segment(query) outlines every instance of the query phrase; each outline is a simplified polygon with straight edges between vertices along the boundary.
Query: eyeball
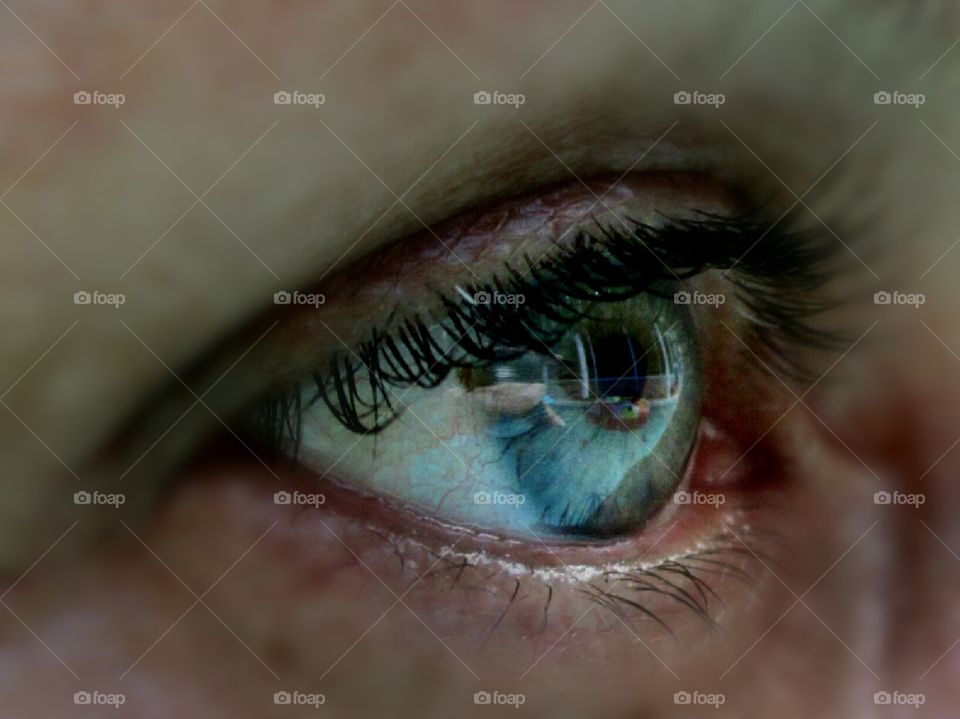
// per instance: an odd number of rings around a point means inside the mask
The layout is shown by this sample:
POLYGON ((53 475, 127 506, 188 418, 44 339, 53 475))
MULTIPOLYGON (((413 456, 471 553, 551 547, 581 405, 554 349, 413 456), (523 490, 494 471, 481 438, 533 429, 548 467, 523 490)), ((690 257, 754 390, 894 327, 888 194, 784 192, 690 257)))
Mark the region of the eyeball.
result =
POLYGON ((305 412, 298 458, 308 466, 358 490, 389 498, 439 521, 506 536, 602 539, 637 531, 667 503, 679 485, 699 424, 701 381, 695 330, 687 308, 660 297, 642 296, 626 302, 600 304, 552 344, 529 350, 511 359, 461 367, 435 388, 395 389, 390 400, 399 411, 397 420, 377 435, 358 437, 342 426, 320 402, 305 412), (346 450, 350 461, 337 462, 346 450))

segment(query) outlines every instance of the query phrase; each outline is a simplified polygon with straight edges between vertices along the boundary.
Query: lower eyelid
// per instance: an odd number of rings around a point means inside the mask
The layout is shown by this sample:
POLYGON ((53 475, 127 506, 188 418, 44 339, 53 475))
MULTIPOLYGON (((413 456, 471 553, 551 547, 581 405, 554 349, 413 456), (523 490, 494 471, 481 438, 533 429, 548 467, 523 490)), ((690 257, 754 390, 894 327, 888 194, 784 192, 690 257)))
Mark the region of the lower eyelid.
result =
MULTIPOLYGON (((305 553, 314 554, 320 544, 353 556, 357 564, 377 565, 375 572, 397 580, 398 594, 412 581, 423 581, 422 592, 448 596, 452 587, 482 589, 499 597, 518 582, 525 587, 552 587, 553 599, 571 593, 603 603, 603 589, 618 577, 645 576, 656 584, 656 573, 668 566, 667 572, 699 566, 703 578, 681 580, 681 592, 664 580, 660 599, 650 604, 669 604, 669 612, 685 606, 677 597, 707 595, 711 577, 740 583, 748 577, 749 553, 725 528, 727 522, 740 528, 739 536, 746 542, 761 540, 759 531, 743 526, 740 499, 733 490, 729 504, 678 506, 634 537, 610 543, 574 543, 550 546, 526 540, 509 540, 446 526, 434 520, 421 518, 380 498, 359 493, 324 480, 318 487, 314 473, 302 468, 293 473, 290 486, 304 492, 323 491, 325 501, 317 512, 308 506, 295 511, 291 525, 301 538, 305 553), (455 578, 445 584, 444 576, 455 578)), ((700 473, 711 460, 703 457, 717 453, 714 446, 694 457, 688 472, 700 473)), ((690 485, 689 479, 681 486, 701 494, 702 489, 690 485)), ((471 602, 468 594, 451 603, 471 602)), ((701 620, 709 617, 711 606, 705 607, 701 620)), ((517 630, 533 631, 529 621, 517 630)), ((727 459, 712 458, 717 467, 727 459)), ((764 546, 759 552, 768 553, 772 547, 764 546)), ((712 445, 723 444, 713 435, 712 445)), ((534 610, 524 603, 525 614, 534 610)), ((656 614, 655 606, 643 607, 656 614)), ((352 565, 346 555, 343 566, 352 565)), ((624 610, 631 604, 621 601, 624 610)))
MULTIPOLYGON (((559 560, 553 569, 531 567, 476 551, 462 551, 458 546, 434 549, 419 541, 392 535, 333 513, 303 511, 289 528, 304 550, 319 558, 319 576, 308 562, 303 568, 307 585, 317 587, 317 600, 330 601, 331 594, 385 609, 398 597, 479 674, 514 679, 528 669, 554 643, 565 640, 580 656, 596 652, 595 659, 622 652, 647 655, 630 635, 639 636, 662 656, 684 653, 686 645, 699 642, 718 626, 714 622, 731 608, 748 604, 765 569, 750 552, 769 558, 781 550, 776 537, 738 525, 737 538, 728 532, 700 540, 695 548, 662 552, 657 547, 643 560, 627 556, 608 566, 568 565, 559 560), (612 630, 623 644, 613 644, 612 630)), ((667 548, 688 541, 688 526, 673 525, 662 528, 661 544, 667 548)), ((688 515, 683 525, 698 525, 706 522, 688 515)))
MULTIPOLYGON (((195 540, 218 546, 246 547, 262 536, 262 542, 243 563, 260 561, 259 570, 248 566, 252 582, 244 604, 258 606, 286 631, 318 675, 328 670, 346 651, 348 658, 331 670, 332 682, 360 656, 376 657, 386 641, 396 641, 411 656, 434 651, 467 681, 471 675, 450 657, 444 644, 485 680, 515 681, 545 654, 530 676, 543 681, 576 659, 577 666, 609 667, 611 661, 638 679, 663 669, 644 644, 680 673, 693 647, 705 647, 700 656, 711 661, 722 653, 713 638, 716 621, 724 630, 717 638, 746 625, 772 624, 785 606, 759 607, 753 599, 761 588, 765 599, 779 588, 768 568, 784 575, 794 556, 784 546, 802 536, 798 525, 806 516, 782 482, 769 481, 757 488, 726 487, 724 506, 690 505, 634 537, 601 545, 548 547, 481 536, 465 536, 454 528, 418 521, 379 500, 336 486, 306 470, 277 468, 282 484, 251 459, 208 465, 180 485, 185 498, 178 503, 193 525, 204 523, 195 540), (277 506, 272 497, 279 490, 324 493, 321 506, 277 506), (444 642, 433 641, 423 623, 444 642)), ((707 451, 695 456, 688 473, 702 474, 725 437, 713 435, 703 441, 707 451)), ((743 651, 765 627, 754 633, 742 632, 743 651)), ((691 478, 685 489, 712 492, 691 478)), ((716 467, 725 465, 727 456, 715 460, 716 467)))

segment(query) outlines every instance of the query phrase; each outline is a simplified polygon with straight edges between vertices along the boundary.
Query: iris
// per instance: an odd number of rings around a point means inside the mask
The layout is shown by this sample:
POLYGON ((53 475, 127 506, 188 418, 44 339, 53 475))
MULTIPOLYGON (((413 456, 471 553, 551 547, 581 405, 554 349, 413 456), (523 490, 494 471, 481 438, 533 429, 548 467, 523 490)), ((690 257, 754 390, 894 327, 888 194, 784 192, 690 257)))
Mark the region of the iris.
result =
POLYGON ((557 534, 603 536, 625 530, 649 517, 673 493, 694 432, 700 393, 695 351, 681 312, 660 299, 642 301, 640 315, 627 322, 612 319, 586 322, 572 331, 547 353, 529 353, 517 359, 457 373, 469 400, 486 414, 487 432, 498 448, 499 462, 524 500, 517 510, 532 530, 557 534), (655 307, 658 317, 650 320, 655 307))

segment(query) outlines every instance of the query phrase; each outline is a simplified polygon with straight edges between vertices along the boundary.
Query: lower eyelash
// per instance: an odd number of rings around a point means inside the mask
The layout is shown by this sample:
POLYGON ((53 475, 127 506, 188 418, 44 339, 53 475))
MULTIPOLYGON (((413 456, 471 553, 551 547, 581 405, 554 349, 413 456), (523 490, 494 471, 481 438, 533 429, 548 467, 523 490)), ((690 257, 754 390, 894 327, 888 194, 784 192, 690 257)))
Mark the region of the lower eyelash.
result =
MULTIPOLYGON (((668 598, 689 609, 702 620, 711 632, 725 631, 714 619, 711 613, 713 604, 725 607, 723 600, 713 587, 702 575, 716 575, 727 576, 740 582, 749 588, 754 587, 754 577, 731 562, 723 561, 722 557, 729 556, 742 557, 746 555, 755 556, 739 543, 735 545, 722 546, 696 551, 682 557, 669 559, 652 568, 647 568, 625 572, 609 572, 604 575, 604 583, 624 587, 638 595, 650 593, 668 598)), ((613 587, 602 587, 592 582, 584 591, 593 601, 624 619, 624 609, 633 609, 652 619, 674 637, 674 632, 660 617, 634 599, 615 593, 613 587)))
POLYGON ((730 546, 698 551, 682 557, 669 559, 654 567, 630 572, 612 572, 604 576, 603 585, 594 582, 582 591, 594 602, 630 623, 628 612, 633 611, 652 620, 672 636, 676 637, 675 632, 658 614, 641 602, 641 596, 647 594, 667 598, 692 611, 711 632, 725 631, 712 616, 714 605, 725 606, 723 601, 709 580, 701 575, 716 575, 727 576, 738 581, 749 588, 753 587, 754 577, 736 565, 717 558, 726 556, 742 558, 745 549, 730 546), (625 596, 624 589, 634 593, 635 597, 625 596), (705 567, 703 560, 709 556, 710 560, 705 567), (664 576, 676 573, 678 578, 664 576))
MULTIPOLYGON (((542 631, 548 627, 550 606, 559 590, 555 587, 558 582, 568 583, 602 609, 610 612, 630 626, 638 618, 648 619, 676 640, 674 629, 652 608, 652 602, 644 602, 645 596, 665 598, 693 612, 711 632, 728 632, 712 617, 716 607, 726 607, 714 583, 723 577, 736 581, 753 592, 758 578, 741 566, 745 560, 754 565, 777 570, 779 563, 764 547, 769 544, 784 548, 783 540, 779 535, 754 531, 738 531, 738 539, 724 532, 705 542, 703 546, 683 554, 670 557, 652 565, 611 569, 591 568, 594 578, 582 579, 575 577, 576 568, 567 567, 556 571, 558 576, 548 581, 543 578, 536 579, 544 589, 542 631)), ((433 559, 440 563, 428 576, 451 576, 451 586, 470 591, 489 592, 492 580, 505 572, 513 574, 520 570, 515 564, 489 568, 487 558, 431 552, 433 559)), ((515 576, 516 583, 494 625, 484 633, 481 645, 495 632, 512 606, 530 595, 523 592, 524 576, 515 576)), ((538 577, 538 570, 527 568, 523 572, 538 577)), ((397 546, 397 553, 403 570, 402 550, 397 546)))

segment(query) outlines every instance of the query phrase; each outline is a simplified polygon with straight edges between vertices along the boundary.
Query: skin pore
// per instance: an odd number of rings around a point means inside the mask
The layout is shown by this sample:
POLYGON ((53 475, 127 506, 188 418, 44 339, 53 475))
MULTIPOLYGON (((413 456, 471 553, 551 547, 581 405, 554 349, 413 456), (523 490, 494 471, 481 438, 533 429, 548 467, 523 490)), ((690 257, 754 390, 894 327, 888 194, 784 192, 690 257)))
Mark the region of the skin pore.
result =
MULTIPOLYGON (((0 618, 0 689, 11 716, 75 716, 74 691, 123 692, 125 705, 103 716, 314 716, 316 708, 274 706, 275 691, 323 692, 326 712, 346 717, 471 714, 475 690, 522 692, 532 716, 627 710, 673 716, 675 690, 722 692, 729 716, 871 716, 874 691, 924 692, 930 717, 952 705, 958 654, 947 652, 960 632, 953 605, 960 537, 953 516, 960 329, 955 322, 955 189, 960 135, 952 126, 960 49, 930 67, 955 39, 956 10, 860 2, 788 4, 497 2, 478 5, 429 1, 407 3, 113 4, 11 3, 0 31, 5 102, 0 110, 0 253, 2 475, 0 479, 0 560, 6 581, 0 618), (845 288, 925 293, 920 309, 872 305, 850 313, 854 339, 871 332, 861 351, 831 357, 808 381, 782 381, 759 366, 741 340, 709 314, 699 317, 707 387, 705 410, 722 450, 697 453, 688 474, 727 477, 725 512, 678 512, 604 555, 518 548, 452 531, 328 488, 325 512, 295 514, 273 503, 274 473, 232 439, 192 459, 173 448, 200 444, 190 428, 224 429, 196 400, 222 372, 187 390, 176 379, 254 322, 248 341, 209 361, 225 372, 263 332, 257 320, 277 290, 363 284, 350 265, 378 250, 414 242, 429 227, 506 200, 597 177, 666 172, 698 175, 774 208, 773 220, 802 197, 806 223, 857 247, 845 288), (681 562, 720 534, 738 551, 709 612, 717 632, 680 602, 654 597, 658 615, 673 635, 634 607, 617 613, 591 603, 570 566, 654 568, 667 557, 681 562), (123 491, 136 511, 112 514, 72 503, 79 486, 123 491), (522 107, 474 105, 474 92, 500 88, 526 95, 522 107), (882 507, 872 501, 877 490, 925 493, 923 507, 882 507), (273 104, 274 92, 299 89, 326 95, 321 107, 273 104), (875 105, 875 91, 925 92, 923 107, 875 105), (722 107, 675 105, 675 91, 724 92, 722 107), (74 105, 80 90, 125 94, 121 107, 74 105), (121 307, 74 305, 80 290, 124 294, 121 307), (152 425, 138 422, 173 394, 178 411, 152 425), (193 404, 192 410, 155 448, 151 444, 193 404)), ((709 204, 684 188, 668 193, 675 204, 709 204)), ((720 317, 737 329, 734 308, 720 317)))

